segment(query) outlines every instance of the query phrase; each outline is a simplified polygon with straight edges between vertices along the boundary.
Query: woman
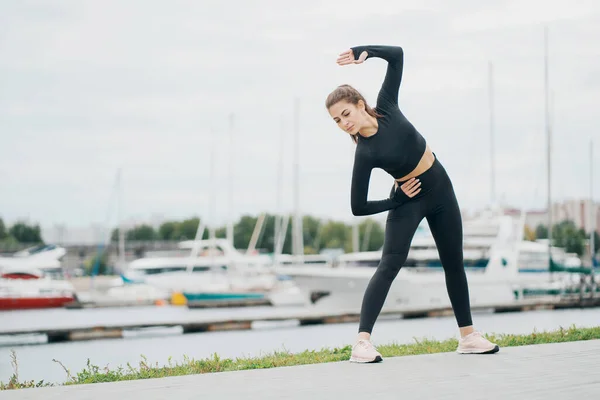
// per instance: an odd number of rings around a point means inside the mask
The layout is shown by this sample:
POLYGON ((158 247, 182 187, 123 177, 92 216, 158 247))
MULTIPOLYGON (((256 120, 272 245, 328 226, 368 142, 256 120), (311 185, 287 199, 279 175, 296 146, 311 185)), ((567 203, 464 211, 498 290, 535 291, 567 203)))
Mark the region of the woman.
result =
POLYGON ((457 352, 465 354, 496 353, 500 348, 486 339, 472 327, 468 286, 463 263, 462 234, 462 224, 460 212, 451 181, 443 167, 422 136, 400 111, 398 104, 398 93, 403 71, 403 48, 392 46, 373 45, 354 47, 340 54, 337 63, 341 65, 360 64, 369 58, 376 57, 386 60, 388 64, 384 80, 378 95, 375 109, 369 107, 363 96, 350 85, 341 85, 327 97, 326 108, 339 127, 350 134, 356 146, 351 188, 351 207, 354 215, 368 215, 388 211, 382 257, 376 270, 366 289, 362 304, 358 336, 350 361, 364 363, 381 361, 382 357, 372 344, 370 339, 373 327, 384 303, 390 287, 406 259, 413 236, 422 219, 426 218, 432 232, 444 270, 447 290, 459 328, 460 336, 457 352), (389 198, 376 201, 367 201, 370 176, 373 168, 381 168, 395 178, 389 198))

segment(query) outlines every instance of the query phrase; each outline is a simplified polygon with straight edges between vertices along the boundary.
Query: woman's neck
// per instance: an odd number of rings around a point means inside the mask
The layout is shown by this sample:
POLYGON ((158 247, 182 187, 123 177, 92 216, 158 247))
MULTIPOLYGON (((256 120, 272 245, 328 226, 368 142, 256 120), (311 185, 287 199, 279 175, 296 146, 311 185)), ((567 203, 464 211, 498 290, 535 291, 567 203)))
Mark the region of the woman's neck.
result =
POLYGON ((376 118, 369 115, 368 116, 368 121, 366 125, 361 128, 359 132, 362 136, 367 137, 368 137, 372 136, 376 134, 378 130, 378 122, 376 118))

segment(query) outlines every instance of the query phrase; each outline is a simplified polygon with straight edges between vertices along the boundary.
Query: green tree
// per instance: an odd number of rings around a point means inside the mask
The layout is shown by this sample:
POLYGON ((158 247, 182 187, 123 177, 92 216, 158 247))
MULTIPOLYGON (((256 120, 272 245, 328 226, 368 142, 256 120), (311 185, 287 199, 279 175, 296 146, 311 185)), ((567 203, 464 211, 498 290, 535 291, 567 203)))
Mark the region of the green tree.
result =
POLYGON ((175 240, 174 236, 177 230, 177 223, 173 221, 169 221, 162 224, 161 224, 158 230, 159 238, 162 240, 175 240))
POLYGON ((8 237, 8 233, 6 229, 6 227, 2 218, 0 218, 0 240, 3 240, 7 238, 8 237))
MULTIPOLYGON (((114 241, 118 241, 120 230, 119 228, 116 228, 112 230, 111 235, 111 241, 116 242, 114 241)), ((125 231, 125 239, 127 239, 129 231, 125 231)))
MULTIPOLYGON (((310 216, 303 216, 303 232, 304 250, 306 254, 315 254, 326 248, 342 248, 346 251, 352 251, 352 226, 338 221, 326 221, 310 216)), ((196 217, 180 221, 165 221, 156 232, 149 225, 141 225, 129 230, 126 234, 127 240, 191 240, 195 237, 200 219, 196 217)), ((380 249, 383 244, 384 234, 383 227, 376 221, 372 219, 366 219, 359 224, 360 246, 362 251, 371 251, 380 249)), ((258 216, 244 215, 234 223, 234 246, 242 250, 247 249, 258 220, 258 216)), ((277 215, 266 214, 262 229, 257 239, 256 248, 261 251, 272 253, 275 249, 275 223, 278 219, 277 215)), ((292 236, 293 218, 287 214, 288 221, 282 253, 292 254, 292 236)), ((222 226, 215 229, 215 237, 220 238, 226 238, 226 226, 222 226)), ((112 241, 117 240, 118 234, 118 228, 112 231, 112 241)), ((209 230, 205 229, 202 239, 209 239, 209 230)))
POLYGON ((41 236, 41 231, 39 225, 30 226, 23 222, 16 222, 9 230, 9 234, 16 239, 19 243, 43 243, 41 236))
POLYGON ((321 233, 323 241, 323 248, 343 248, 347 252, 352 251, 352 236, 351 227, 342 222, 334 221, 328 221, 323 225, 321 233))
MULTIPOLYGON (((176 229, 174 235, 175 235, 174 240, 194 240, 197 232, 198 227, 200 223, 200 219, 197 217, 184 220, 177 224, 176 229)), ((204 230, 203 238, 208 238, 208 228, 204 230)))
POLYGON ((252 234, 258 218, 247 215, 243 215, 238 222, 234 223, 234 247, 238 249, 246 249, 249 245, 252 234))
POLYGON ((126 240, 131 241, 148 241, 155 240, 159 237, 157 233, 153 227, 145 224, 141 225, 137 226, 130 230, 126 234, 126 240))
POLYGON ((369 218, 359 223, 359 241, 360 251, 374 251, 378 250, 383 246, 384 240, 384 230, 380 224, 376 220, 369 218), (363 248, 363 244, 367 233, 369 234, 367 240, 366 248, 363 248))
POLYGON ((224 226, 225 227, 220 227, 216 229, 215 230, 215 237, 218 238, 226 238, 226 227, 224 226))
POLYGON ((303 232, 303 242, 307 251, 312 251, 314 255, 314 253, 318 253, 322 247, 321 236, 321 231, 322 221, 314 217, 310 216, 304 216, 302 220, 303 232))
POLYGON ((554 225, 552 231, 552 243, 554 246, 564 248, 566 252, 575 253, 580 256, 583 255, 585 249, 586 235, 584 229, 577 229, 573 221, 563 221, 558 224, 554 225))
MULTIPOLYGON (((239 249, 246 249, 249 245, 259 217, 244 215, 234 225, 234 246, 239 249)), ((261 231, 257 239, 256 248, 266 252, 272 253, 275 249, 275 223, 278 219, 276 215, 266 214, 261 231)), ((291 219, 289 219, 282 253, 291 253, 291 219)), ((219 237, 226 237, 226 227, 218 228, 216 235, 219 237)))
POLYGON ((541 224, 540 224, 536 227, 535 232, 535 237, 538 239, 547 239, 548 237, 548 230, 546 226, 541 224))

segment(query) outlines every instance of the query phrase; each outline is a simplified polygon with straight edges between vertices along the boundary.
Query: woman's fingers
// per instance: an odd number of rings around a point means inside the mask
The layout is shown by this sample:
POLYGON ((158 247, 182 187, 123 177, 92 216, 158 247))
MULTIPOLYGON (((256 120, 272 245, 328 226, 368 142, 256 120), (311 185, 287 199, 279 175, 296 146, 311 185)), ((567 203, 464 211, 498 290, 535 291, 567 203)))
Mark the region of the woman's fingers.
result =
POLYGON ((337 63, 341 65, 346 65, 354 63, 354 55, 352 49, 345 51, 339 55, 338 60, 337 58, 337 63))
POLYGON ((415 192, 410 195, 411 198, 417 195, 421 190, 421 188, 419 188, 419 189, 415 191, 415 192))
POLYGON ((402 185, 402 187, 409 190, 411 189, 416 185, 420 183, 419 179, 413 178, 412 178, 406 182, 402 185))
POLYGON ((337 63, 341 65, 346 65, 354 63, 354 60, 350 57, 341 57, 343 58, 338 58, 337 63))
POLYGON ((413 197, 421 191, 421 187, 420 189, 421 184, 420 180, 415 178, 411 178, 411 179, 404 183, 401 187, 401 188, 405 194, 409 197, 413 197))
POLYGON ((421 189, 420 187, 420 183, 406 192, 409 197, 412 197, 416 195, 421 189))

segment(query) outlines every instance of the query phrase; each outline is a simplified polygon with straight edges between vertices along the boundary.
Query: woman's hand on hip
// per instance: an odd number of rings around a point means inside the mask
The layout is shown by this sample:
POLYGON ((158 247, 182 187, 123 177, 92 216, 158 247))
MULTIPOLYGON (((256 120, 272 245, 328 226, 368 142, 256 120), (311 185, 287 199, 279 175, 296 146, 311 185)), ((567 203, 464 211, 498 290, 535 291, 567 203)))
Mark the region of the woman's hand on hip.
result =
POLYGON ((368 53, 365 51, 362 52, 357 61, 354 57, 354 54, 351 48, 348 50, 340 54, 337 60, 337 62, 340 66, 354 64, 360 64, 364 62, 367 57, 368 53))
MULTIPOLYGON (((400 188, 404 193, 407 197, 411 198, 417 195, 421 190, 420 185, 421 187, 421 183, 420 180, 415 178, 411 178, 400 186, 400 188)), ((398 183, 396 180, 396 191, 398 188, 398 183)))

